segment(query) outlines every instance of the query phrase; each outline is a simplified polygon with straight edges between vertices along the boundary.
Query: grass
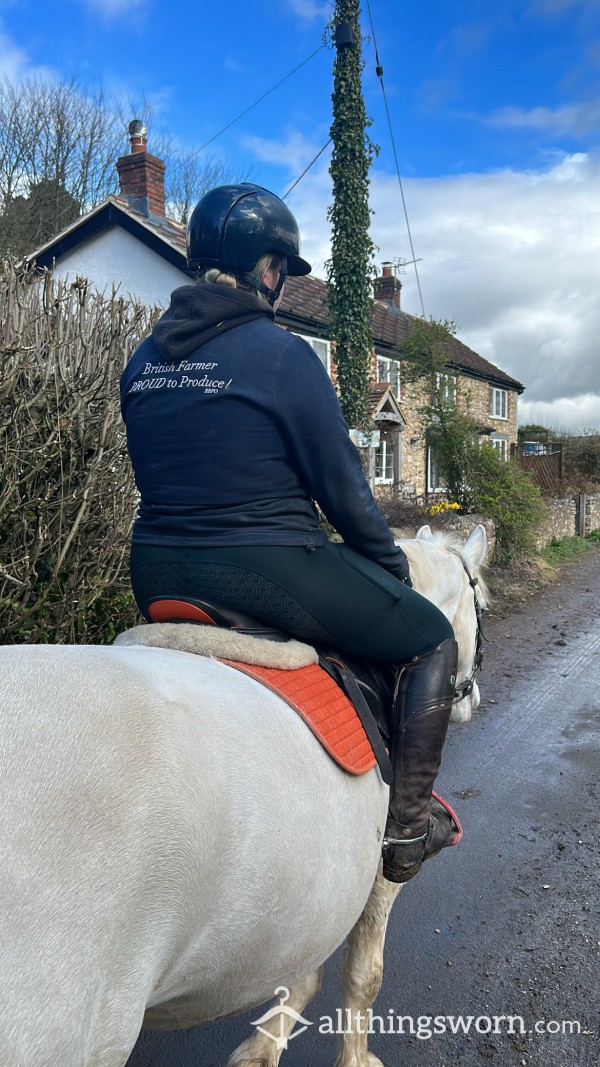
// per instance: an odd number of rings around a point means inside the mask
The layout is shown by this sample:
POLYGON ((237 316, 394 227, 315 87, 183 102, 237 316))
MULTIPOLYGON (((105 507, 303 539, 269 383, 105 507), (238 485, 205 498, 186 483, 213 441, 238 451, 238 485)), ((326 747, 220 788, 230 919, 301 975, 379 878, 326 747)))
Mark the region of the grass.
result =
POLYGON ((595 531, 595 533, 586 538, 575 536, 570 537, 559 540, 554 540, 542 551, 541 556, 550 566, 555 567, 575 559, 587 552, 591 547, 590 541, 596 541, 600 540, 600 536, 596 538, 595 534, 600 534, 600 531, 595 531))

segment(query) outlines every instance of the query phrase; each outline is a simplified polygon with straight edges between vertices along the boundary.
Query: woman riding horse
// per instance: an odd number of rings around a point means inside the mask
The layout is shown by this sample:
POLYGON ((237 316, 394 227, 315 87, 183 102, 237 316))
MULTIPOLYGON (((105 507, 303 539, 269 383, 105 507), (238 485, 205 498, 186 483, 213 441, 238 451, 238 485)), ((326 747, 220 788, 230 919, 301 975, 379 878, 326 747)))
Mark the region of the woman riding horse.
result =
POLYGON ((300 256, 299 226, 287 207, 274 193, 247 183, 215 187, 197 203, 188 229, 188 262, 198 279, 174 291, 169 308, 130 360, 121 380, 121 400, 130 454, 141 499, 132 537, 131 581, 138 606, 148 620, 153 599, 164 595, 216 601, 311 643, 328 642, 349 653, 393 664, 398 669, 391 718, 391 759, 394 773, 383 850, 383 872, 391 882, 404 882, 453 838, 457 826, 431 798, 454 696, 457 650, 451 625, 439 609, 412 589, 407 558, 395 542, 369 488, 330 379, 308 343, 274 323, 287 275, 308 275, 311 266, 300 256), (344 538, 342 544, 329 542, 315 504, 344 538))

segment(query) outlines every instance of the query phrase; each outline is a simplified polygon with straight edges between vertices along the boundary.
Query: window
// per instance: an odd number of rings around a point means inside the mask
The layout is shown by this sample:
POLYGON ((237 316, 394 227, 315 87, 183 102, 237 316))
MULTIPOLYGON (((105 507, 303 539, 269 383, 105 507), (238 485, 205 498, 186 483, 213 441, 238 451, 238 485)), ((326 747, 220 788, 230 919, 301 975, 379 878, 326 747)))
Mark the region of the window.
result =
POLYGON ((436 374, 436 385, 440 400, 453 407, 456 403, 456 377, 451 374, 436 374))
POLYGON ((492 446, 495 450, 499 451, 503 459, 506 461, 508 460, 508 442, 506 438, 491 438, 490 442, 492 446))
POLYGON ((447 488, 440 471, 439 454, 435 447, 429 446, 427 450, 427 492, 446 492, 447 488))
POLYGON ((491 387, 490 394, 490 415, 495 418, 507 419, 507 390, 491 387))
POLYGON ((392 391, 398 399, 400 395, 400 361, 395 359, 381 356, 377 356, 377 383, 386 383, 390 384, 392 391))
POLYGON ((320 360, 329 376, 330 374, 330 365, 331 361, 330 354, 330 342, 326 340, 297 334, 308 343, 320 360))
POLYGON ((375 480, 376 484, 388 484, 393 483, 394 477, 394 454, 391 442, 382 436, 375 455, 375 480))

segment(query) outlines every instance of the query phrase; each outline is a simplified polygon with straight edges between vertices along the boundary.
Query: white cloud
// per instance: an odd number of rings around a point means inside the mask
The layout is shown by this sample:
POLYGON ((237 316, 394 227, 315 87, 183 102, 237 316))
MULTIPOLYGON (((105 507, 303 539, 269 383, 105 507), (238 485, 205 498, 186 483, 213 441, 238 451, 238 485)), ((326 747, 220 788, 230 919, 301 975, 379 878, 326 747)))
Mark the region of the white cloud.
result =
POLYGON ((295 128, 284 131, 283 138, 270 139, 253 136, 245 136, 242 141, 243 147, 261 162, 279 165, 286 168, 288 174, 294 179, 298 177, 302 171, 314 158, 322 146, 316 142, 307 138, 295 128))
POLYGON ((301 232, 302 254, 311 264, 313 274, 320 278, 325 278, 325 263, 330 254, 329 224, 326 219, 327 206, 331 201, 331 181, 328 171, 328 159, 324 163, 322 158, 303 180, 294 188, 286 202, 298 220, 301 232))
POLYGON ((0 31, 0 76, 6 77, 12 82, 18 81, 29 65, 29 58, 25 50, 19 46, 6 34, 0 31))
POLYGON ((311 21, 317 18, 329 18, 332 13, 333 5, 330 0, 287 0, 287 5, 292 13, 305 20, 311 21))
POLYGON ((111 18, 118 17, 122 15, 129 15, 134 11, 138 11, 146 7, 148 0, 84 0, 85 6, 99 12, 107 18, 111 18))
POLYGON ((487 123, 494 126, 527 129, 535 129, 560 135, 580 135, 600 130, 600 101, 595 100, 587 102, 582 102, 553 109, 545 107, 536 107, 528 110, 515 107, 505 107, 492 112, 487 118, 487 123))
POLYGON ((13 85, 28 77, 39 77, 45 80, 52 81, 58 78, 57 74, 48 67, 40 65, 34 65, 28 52, 6 33, 0 20, 0 78, 7 78, 13 85))
POLYGON ((548 402, 539 402, 535 403, 521 398, 519 402, 519 421, 521 425, 532 424, 542 425, 557 431, 576 431, 583 432, 591 430, 600 433, 600 396, 590 393, 567 399, 563 398, 548 402))
MULTIPOLYGON (((547 410, 555 423, 600 424, 600 302, 597 297, 598 262, 600 255, 600 157, 581 153, 556 159, 541 173, 506 172, 405 180, 404 187, 426 314, 457 321, 462 341, 527 387, 519 405, 522 411, 547 410)), ((397 178, 374 169, 371 182, 372 236, 378 246, 377 263, 411 256, 397 178)), ((331 196, 326 167, 305 177, 288 201, 300 220, 304 253, 320 276, 329 248, 326 208, 331 196)), ((413 314, 421 314, 413 267, 407 265, 403 278, 402 308, 413 314)))

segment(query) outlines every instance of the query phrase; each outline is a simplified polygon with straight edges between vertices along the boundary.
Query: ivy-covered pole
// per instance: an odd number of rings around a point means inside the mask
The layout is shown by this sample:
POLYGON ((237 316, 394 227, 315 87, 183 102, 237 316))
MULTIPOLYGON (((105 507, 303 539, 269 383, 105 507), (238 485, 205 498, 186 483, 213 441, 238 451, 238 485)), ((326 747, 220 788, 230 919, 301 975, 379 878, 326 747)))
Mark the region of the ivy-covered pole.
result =
POLYGON ((367 429, 372 340, 370 321, 372 304, 373 246, 369 233, 368 174, 372 156, 372 147, 366 133, 367 121, 361 83, 362 60, 359 18, 359 0, 336 0, 332 26, 336 50, 334 70, 332 141, 333 149, 330 171, 333 183, 333 203, 328 213, 332 226, 332 254, 326 270, 332 319, 331 338, 335 345, 335 357, 342 410, 349 427, 367 429))

